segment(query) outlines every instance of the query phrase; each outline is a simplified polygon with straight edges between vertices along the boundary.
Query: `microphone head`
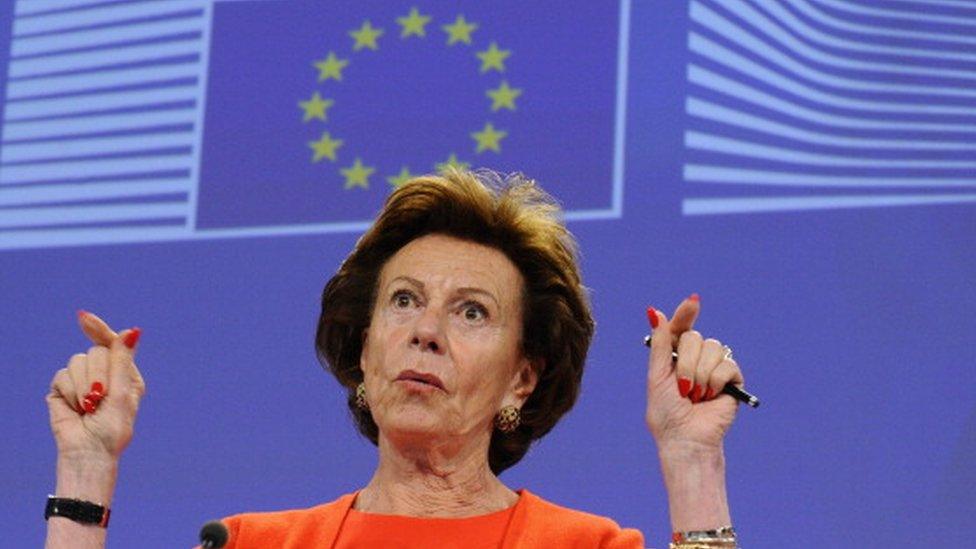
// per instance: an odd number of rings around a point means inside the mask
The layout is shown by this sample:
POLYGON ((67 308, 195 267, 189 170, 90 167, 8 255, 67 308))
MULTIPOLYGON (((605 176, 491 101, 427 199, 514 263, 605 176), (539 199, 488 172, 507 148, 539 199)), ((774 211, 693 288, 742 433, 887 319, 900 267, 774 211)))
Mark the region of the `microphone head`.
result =
POLYGON ((225 525, 218 521, 212 521, 207 523, 202 527, 199 535, 202 549, 216 549, 224 547, 228 540, 229 536, 229 532, 225 525))

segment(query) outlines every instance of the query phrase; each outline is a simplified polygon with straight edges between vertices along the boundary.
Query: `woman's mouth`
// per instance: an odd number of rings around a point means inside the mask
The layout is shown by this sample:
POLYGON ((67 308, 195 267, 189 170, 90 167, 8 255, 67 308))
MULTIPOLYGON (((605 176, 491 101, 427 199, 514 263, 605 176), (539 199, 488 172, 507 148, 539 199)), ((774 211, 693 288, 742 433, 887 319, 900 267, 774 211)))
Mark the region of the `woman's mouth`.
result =
POLYGON ((432 374, 419 372, 412 370, 405 370, 399 374, 395 381, 400 382, 411 387, 419 389, 425 388, 434 389, 445 391, 443 383, 437 376, 432 374))

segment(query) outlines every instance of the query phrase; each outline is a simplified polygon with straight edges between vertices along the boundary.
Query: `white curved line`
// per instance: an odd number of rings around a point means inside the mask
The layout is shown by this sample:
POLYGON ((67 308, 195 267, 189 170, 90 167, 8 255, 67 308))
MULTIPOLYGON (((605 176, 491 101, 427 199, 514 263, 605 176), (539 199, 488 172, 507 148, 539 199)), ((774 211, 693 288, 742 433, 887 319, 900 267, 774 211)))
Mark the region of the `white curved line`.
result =
POLYGON ((52 203, 62 203, 72 201, 88 201, 102 199, 115 199, 135 196, 158 195, 189 191, 190 183, 186 178, 175 178, 173 179, 141 179, 79 184, 34 185, 13 187, 0 187, 0 206, 13 206, 52 203))
POLYGON ((924 160, 913 160, 868 158, 858 157, 852 158, 844 155, 813 153, 786 148, 767 145, 695 131, 685 131, 685 147, 742 157, 766 160, 775 162, 814 166, 839 167, 854 167, 888 169, 917 169, 966 170, 976 168, 976 161, 924 160))
POLYGON ((204 8, 211 0, 169 0, 162 2, 148 2, 133 4, 98 6, 83 10, 36 15, 31 17, 16 17, 13 23, 12 35, 16 37, 23 35, 38 33, 51 33, 57 31, 69 31, 88 26, 121 22, 132 19, 140 18, 172 16, 187 11, 204 8))
POLYGON ((166 109, 145 112, 121 113, 106 115, 94 115, 31 121, 10 121, 5 123, 0 131, 4 142, 51 137, 75 136, 103 132, 126 130, 138 131, 161 126, 192 125, 196 119, 195 109, 190 108, 166 109))
POLYGON ((0 229, 52 225, 62 225, 72 223, 90 223, 172 218, 185 218, 187 206, 184 202, 166 202, 160 203, 128 204, 87 206, 74 205, 55 207, 41 207, 7 208, 0 210, 0 229))
POLYGON ((90 52, 53 54, 39 57, 20 58, 10 61, 8 69, 8 78, 38 77, 62 71, 79 71, 83 69, 96 69, 126 63, 145 62, 167 58, 199 55, 203 45, 199 37, 163 43, 118 47, 90 52))
POLYGON ((971 54, 929 49, 889 46, 846 39, 823 32, 810 26, 787 9, 777 0, 757 0, 756 4, 787 27, 791 28, 795 33, 811 42, 815 42, 833 48, 897 56, 955 60, 969 62, 976 62, 976 54, 971 54))
POLYGON ((906 3, 951 7, 956 8, 976 10, 976 2, 964 0, 891 0, 906 3))
POLYGON ((964 116, 976 116, 976 108, 958 107, 939 105, 869 101, 847 98, 813 89, 772 71, 694 32, 689 32, 689 49, 718 63, 792 94, 822 104, 862 111, 935 115, 964 116))
POLYGON ((687 215, 705 215, 813 210, 903 206, 930 204, 928 205, 966 203, 976 201, 976 194, 942 194, 940 195, 900 195, 852 196, 848 195, 804 197, 747 197, 725 198, 687 198, 682 201, 682 214, 687 215))
MULTIPOLYGON (((868 81, 835 76, 818 70, 797 61, 733 23, 723 16, 696 2, 692 2, 691 15, 692 19, 752 53, 804 79, 824 85, 842 89, 888 93, 976 98, 976 90, 947 86, 927 86, 894 84, 868 81)), ((869 68, 870 63, 862 63, 851 61, 834 62, 822 59, 813 59, 821 63, 863 70, 894 72, 876 66, 869 68)), ((795 51, 809 58, 809 52, 803 51, 803 44, 784 43, 785 49, 795 51)), ((906 68, 903 72, 907 74, 919 74, 923 72, 930 74, 927 70, 906 68)), ((976 72, 963 71, 968 73, 967 77, 976 81, 976 72)), ((762 29, 768 37, 776 33, 771 29, 762 29)), ((782 36, 773 36, 778 42, 783 43, 782 36)))
POLYGON ((0 163, 21 162, 35 162, 70 158, 79 160, 83 157, 95 157, 108 154, 183 148, 189 149, 193 144, 193 131, 182 131, 182 132, 102 137, 91 137, 11 144, 5 144, 0 155, 0 163))
POLYGON ((683 178, 687 181, 743 185, 760 185, 802 187, 868 187, 872 188, 937 187, 976 187, 976 178, 877 176, 828 175, 770 170, 760 170, 708 165, 686 164, 683 169, 683 178))
POLYGON ((914 31, 908 31, 900 29, 891 29, 886 27, 865 25, 853 23, 836 18, 811 5, 805 0, 784 0, 791 4, 794 8, 811 18, 818 21, 827 26, 847 31, 856 32, 869 35, 910 39, 915 40, 925 40, 969 44, 976 44, 976 38, 949 34, 914 31))
POLYGON ((799 119, 829 127, 875 130, 926 132, 961 133, 976 134, 976 125, 947 123, 910 122, 906 121, 891 122, 830 114, 805 107, 757 89, 694 64, 689 64, 687 74, 689 82, 728 96, 799 119))
POLYGON ((733 109, 689 95, 686 100, 686 113, 692 116, 750 130, 803 142, 829 146, 874 149, 919 150, 976 151, 976 142, 954 142, 901 139, 881 139, 859 138, 809 131, 769 119, 733 109))
POLYGON ((160 22, 138 23, 104 28, 86 29, 51 35, 47 35, 13 38, 11 42, 11 57, 39 54, 80 48, 105 47, 119 42, 165 38, 173 35, 200 32, 200 15, 194 15, 173 20, 165 20, 160 22))
POLYGON ((60 95, 95 90, 105 90, 109 88, 141 84, 157 84, 169 81, 196 78, 199 72, 198 62, 161 65, 131 69, 107 70, 64 76, 46 77, 9 81, 7 85, 7 99, 22 99, 47 95, 53 92, 60 95))
POLYGON ((865 15, 917 22, 927 22, 965 26, 976 26, 976 18, 932 15, 917 11, 905 11, 866 7, 840 0, 812 0, 818 3, 831 7, 840 11, 861 15, 865 15))
POLYGON ((92 114, 93 111, 137 107, 150 107, 165 103, 196 101, 199 93, 195 84, 187 86, 177 86, 145 90, 127 91, 117 91, 49 99, 36 99, 8 102, 4 114, 5 120, 8 121, 68 114, 92 114))
POLYGON ((69 178, 92 177, 101 177, 144 174, 167 171, 181 171, 190 169, 191 159, 188 155, 167 155, 163 156, 130 157, 121 159, 89 160, 77 161, 53 162, 46 164, 0 166, 0 184, 9 183, 54 183, 69 178))

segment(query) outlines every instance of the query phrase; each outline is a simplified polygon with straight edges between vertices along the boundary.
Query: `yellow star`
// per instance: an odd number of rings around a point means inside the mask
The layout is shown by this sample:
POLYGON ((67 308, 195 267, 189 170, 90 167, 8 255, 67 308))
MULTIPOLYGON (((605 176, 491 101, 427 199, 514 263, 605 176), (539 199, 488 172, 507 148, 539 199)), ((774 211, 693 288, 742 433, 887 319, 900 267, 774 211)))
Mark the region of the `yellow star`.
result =
POLYGON ((476 153, 480 153, 486 150, 491 150, 497 153, 501 153, 500 146, 500 140, 507 136, 508 131, 496 130, 489 121, 481 132, 471 132, 471 137, 476 140, 477 144, 476 153))
POLYGON ((478 24, 466 22, 463 15, 458 15, 454 23, 447 25, 442 25, 442 29, 449 34, 447 45, 452 45, 457 42, 462 42, 471 45, 471 33, 478 28, 478 24))
POLYGON ((344 188, 349 189, 353 187, 360 187, 364 189, 368 189, 368 177, 375 172, 375 168, 362 165, 361 159, 357 157, 354 162, 353 166, 348 168, 340 169, 340 171, 345 178, 344 188))
POLYGON ((425 37, 425 25, 431 21, 431 16, 421 15, 416 7, 413 7, 408 16, 396 18, 397 22, 403 27, 401 33, 401 38, 405 38, 411 36, 425 37))
POLYGON ((308 101, 299 101, 300 108, 304 110, 303 123, 315 118, 317 118, 323 121, 327 121, 327 109, 334 105, 334 100, 330 99, 323 99, 317 91, 316 91, 308 101))
POLYGON ((313 141, 308 143, 309 147, 313 149, 314 153, 312 162, 319 162, 323 157, 328 159, 333 162, 337 160, 336 151, 343 145, 343 140, 339 139, 332 139, 328 132, 324 132, 318 141, 313 141))
POLYGON ((312 64, 319 70, 318 81, 321 82, 331 78, 341 82, 342 78, 341 71, 349 64, 349 60, 337 58, 334 52, 330 51, 326 59, 318 61, 312 64))
POLYGON ((448 159, 444 162, 435 164, 435 168, 438 172, 442 172, 451 167, 461 170, 467 170, 471 164, 459 161, 455 153, 451 153, 448 159))
POLYGON ((479 72, 484 73, 491 69, 495 69, 501 72, 505 71, 504 60, 511 55, 511 50, 499 50, 496 42, 492 41, 488 49, 475 54, 483 61, 479 72))
POLYGON ((396 188, 400 187, 409 180, 416 176, 410 173, 408 167, 403 166, 401 170, 398 174, 394 176, 390 176, 386 178, 390 185, 396 188))
POLYGON ((373 50, 378 50, 377 40, 384 32, 381 28, 372 28, 370 21, 366 19, 361 28, 357 30, 349 31, 349 35, 355 40, 353 50, 356 51, 366 48, 373 50))
POLYGON ((493 100, 491 110, 494 112, 502 108, 506 108, 513 111, 516 110, 515 99, 519 97, 522 93, 522 89, 516 88, 510 88, 507 81, 503 80, 501 84, 497 89, 489 90, 485 93, 493 100))

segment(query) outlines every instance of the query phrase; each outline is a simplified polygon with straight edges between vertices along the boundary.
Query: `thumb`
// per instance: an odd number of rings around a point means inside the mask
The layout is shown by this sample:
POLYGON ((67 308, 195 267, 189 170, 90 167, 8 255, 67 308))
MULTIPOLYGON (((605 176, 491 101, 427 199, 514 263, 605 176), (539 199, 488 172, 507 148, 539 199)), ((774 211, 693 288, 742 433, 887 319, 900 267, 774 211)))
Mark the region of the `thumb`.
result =
POLYGON ((649 370, 650 380, 654 386, 669 388, 677 392, 676 382, 662 383, 669 378, 674 378, 672 359, 672 347, 671 324, 667 316, 652 307, 648 307, 647 316, 652 328, 651 347, 649 370))
POLYGON ((126 391, 132 387, 139 375, 134 364, 134 359, 141 333, 141 328, 136 327, 123 331, 111 341, 109 353, 109 370, 108 374, 110 386, 115 394, 120 394, 119 389, 126 391))

